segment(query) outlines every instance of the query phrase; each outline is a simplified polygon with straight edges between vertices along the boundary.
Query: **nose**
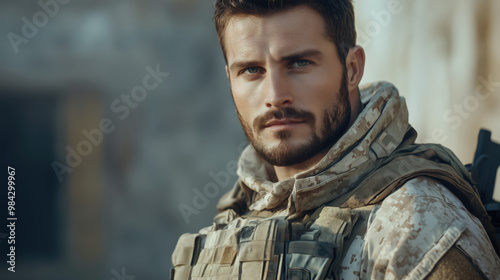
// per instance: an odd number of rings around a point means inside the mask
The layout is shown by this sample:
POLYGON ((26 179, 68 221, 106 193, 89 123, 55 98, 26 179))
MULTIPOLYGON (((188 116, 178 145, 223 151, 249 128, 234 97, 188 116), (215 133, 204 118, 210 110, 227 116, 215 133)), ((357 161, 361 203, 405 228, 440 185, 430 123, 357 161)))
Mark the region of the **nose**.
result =
POLYGON ((278 71, 273 72, 269 71, 265 81, 263 90, 265 95, 265 106, 269 108, 275 107, 276 108, 281 108, 289 106, 293 103, 293 97, 291 91, 290 81, 287 79, 286 74, 281 73, 278 71))

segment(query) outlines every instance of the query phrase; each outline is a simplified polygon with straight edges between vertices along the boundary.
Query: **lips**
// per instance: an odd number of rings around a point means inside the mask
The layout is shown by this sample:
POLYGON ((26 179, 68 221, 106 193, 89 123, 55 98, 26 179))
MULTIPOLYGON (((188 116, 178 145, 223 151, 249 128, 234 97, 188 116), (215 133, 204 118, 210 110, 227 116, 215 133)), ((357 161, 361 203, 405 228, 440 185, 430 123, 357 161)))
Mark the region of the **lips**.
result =
POLYGON ((302 123, 305 121, 298 119, 272 119, 265 124, 265 128, 276 126, 284 126, 296 124, 302 123))

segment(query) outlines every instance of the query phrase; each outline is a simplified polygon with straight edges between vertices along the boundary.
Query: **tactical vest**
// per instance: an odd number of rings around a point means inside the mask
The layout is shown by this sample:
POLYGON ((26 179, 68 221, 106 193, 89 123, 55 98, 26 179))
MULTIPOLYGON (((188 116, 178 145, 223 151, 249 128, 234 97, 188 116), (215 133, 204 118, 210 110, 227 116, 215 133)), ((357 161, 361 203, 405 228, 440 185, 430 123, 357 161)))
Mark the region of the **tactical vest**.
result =
POLYGON ((354 209, 331 206, 324 206, 309 214, 287 217, 271 217, 267 218, 247 216, 237 218, 227 225, 215 225, 205 233, 193 234, 185 234, 180 237, 172 258, 175 269, 172 270, 171 279, 288 279, 306 280, 336 279, 337 271, 345 254, 344 249, 350 245, 351 236, 358 235, 363 236, 367 228, 366 224, 374 205, 354 209))
MULTIPOLYGON (((402 143, 396 151, 377 162, 377 166, 365 176, 349 191, 333 201, 317 209, 287 217, 259 217, 246 213, 253 200, 247 189, 234 188, 233 201, 216 217, 214 226, 201 231, 197 234, 185 234, 181 236, 172 257, 174 268, 171 272, 171 279, 336 279, 339 266, 352 240, 349 236, 364 235, 371 210, 392 192, 413 178, 427 176, 439 181, 460 199, 468 210, 481 221, 496 251, 500 252, 494 229, 474 187, 474 182, 470 175, 453 153, 440 145, 428 144, 419 145, 402 143)), ((412 144, 416 134, 412 129, 405 138, 412 144)))

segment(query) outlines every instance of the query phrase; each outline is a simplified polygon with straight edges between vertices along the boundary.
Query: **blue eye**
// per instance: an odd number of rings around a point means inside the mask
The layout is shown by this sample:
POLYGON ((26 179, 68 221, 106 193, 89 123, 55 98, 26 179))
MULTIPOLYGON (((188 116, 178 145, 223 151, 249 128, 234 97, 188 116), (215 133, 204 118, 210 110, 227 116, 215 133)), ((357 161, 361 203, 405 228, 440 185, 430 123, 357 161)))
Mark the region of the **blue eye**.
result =
POLYGON ((300 68, 308 66, 310 63, 309 61, 305 60, 298 60, 292 63, 292 67, 295 67, 300 68))
POLYGON ((251 74, 255 74, 259 72, 259 68, 257 67, 248 67, 250 68, 246 68, 244 71, 244 73, 251 74))

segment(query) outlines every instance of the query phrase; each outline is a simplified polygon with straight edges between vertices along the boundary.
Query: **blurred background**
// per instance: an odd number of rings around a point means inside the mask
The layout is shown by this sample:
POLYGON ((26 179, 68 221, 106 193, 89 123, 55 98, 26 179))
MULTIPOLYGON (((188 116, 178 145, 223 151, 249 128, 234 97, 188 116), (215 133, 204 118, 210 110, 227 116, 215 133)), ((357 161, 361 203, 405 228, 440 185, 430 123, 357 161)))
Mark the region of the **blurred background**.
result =
MULTIPOLYGON (((246 141, 236 116, 224 70, 224 63, 213 24, 213 0, 124 0, 120 1, 44 0, 38 1, 2 0, 0 4, 0 160, 2 169, 15 168, 15 242, 15 273, 9 272, 7 260, 10 249, 7 217, 8 193, 7 186, 2 190, 0 208, 0 279, 167 279, 171 265, 170 258, 178 237, 185 232, 193 232, 211 224, 218 198, 231 188, 236 178, 235 163, 246 141)), ((365 48, 367 56, 364 83, 386 80, 395 84, 406 99, 410 113, 410 121, 419 133, 418 142, 436 142, 452 148, 464 163, 472 162, 479 128, 486 127, 493 131, 493 138, 500 142, 500 18, 494 15, 500 11, 500 0, 418 0, 355 0, 359 44, 365 48)))

